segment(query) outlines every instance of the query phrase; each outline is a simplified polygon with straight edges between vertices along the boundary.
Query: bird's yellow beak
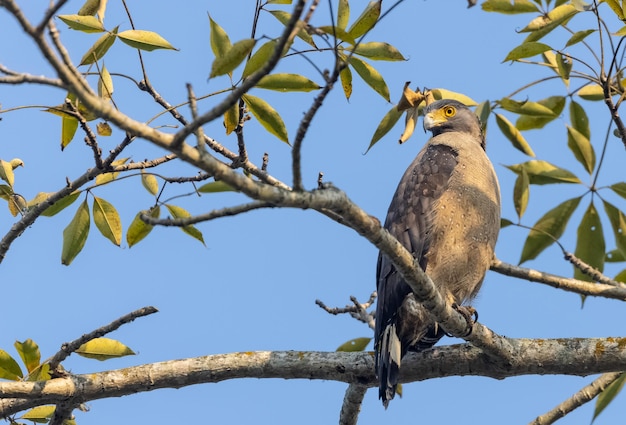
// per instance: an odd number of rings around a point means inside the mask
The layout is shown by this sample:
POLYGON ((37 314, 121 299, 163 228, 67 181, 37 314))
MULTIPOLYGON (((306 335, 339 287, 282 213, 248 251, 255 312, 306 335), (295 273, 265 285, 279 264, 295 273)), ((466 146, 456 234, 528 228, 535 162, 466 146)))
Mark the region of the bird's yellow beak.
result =
POLYGON ((443 110, 444 109, 438 109, 427 113, 424 117, 423 125, 425 131, 428 131, 435 127, 440 125, 448 120, 443 110))

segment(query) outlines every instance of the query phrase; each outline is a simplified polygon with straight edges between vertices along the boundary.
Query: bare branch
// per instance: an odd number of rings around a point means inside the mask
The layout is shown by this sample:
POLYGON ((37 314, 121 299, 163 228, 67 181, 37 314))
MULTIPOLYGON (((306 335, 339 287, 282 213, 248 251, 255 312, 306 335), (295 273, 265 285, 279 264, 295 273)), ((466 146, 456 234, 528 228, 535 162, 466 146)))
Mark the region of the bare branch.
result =
POLYGON ((368 387, 357 384, 350 384, 347 389, 344 398, 340 414, 339 423, 341 425, 356 425, 358 420, 358 416, 360 412, 362 403, 368 387))
POLYGON ((569 413, 593 399, 623 374, 623 372, 615 372, 604 374, 563 402, 550 411, 538 417, 528 425, 548 425, 555 422, 569 413))
POLYGON ((583 273, 589 276, 594 279, 594 281, 602 283, 613 286, 621 287, 626 289, 626 285, 620 282, 614 280, 604 275, 598 270, 586 263, 582 260, 574 255, 575 254, 569 252, 565 252, 564 255, 565 259, 567 260, 577 268, 583 273))
POLYGON ((344 314, 349 314, 354 318, 368 325, 374 331, 375 319, 375 312, 368 312, 367 309, 371 307, 376 298, 377 293, 373 291, 368 301, 364 303, 360 303, 354 296, 350 296, 350 299, 354 305, 348 305, 342 308, 336 307, 333 308, 329 307, 319 299, 315 301, 317 305, 328 313, 333 315, 344 314))
POLYGON ((626 301, 626 287, 622 284, 615 286, 601 283, 587 282, 555 275, 521 267, 505 263, 498 259, 494 259, 491 266, 491 270, 509 276, 540 283, 546 284, 555 288, 584 295, 596 296, 626 301))
POLYGON ((66 403, 57 404, 53 415, 48 424, 49 425, 61 425, 67 420, 72 418, 72 411, 74 407, 73 405, 66 403))
POLYGON ((199 222, 207 221, 219 218, 236 215, 258 209, 265 208, 272 208, 276 206, 266 202, 258 201, 233 207, 228 207, 198 215, 186 218, 175 218, 157 219, 143 212, 140 217, 143 221, 150 225, 171 226, 182 227, 195 224, 199 222))
MULTIPOLYGON (((378 382, 374 374, 374 359, 370 352, 337 352, 265 351, 215 355, 147 364, 123 369, 78 375, 71 375, 40 382, 0 382, 0 417, 5 417, 38 405, 64 403, 80 403, 92 400, 114 397, 166 388, 179 388, 191 385, 243 378, 269 378, 331 380, 369 387, 377 386, 378 382)), ((419 353, 410 353, 404 358, 400 381, 404 383, 450 376, 483 376, 501 379, 507 377, 534 374, 557 374, 581 376, 622 370, 626 361, 623 338, 554 339, 508 339, 509 346, 514 347, 512 354, 516 359, 509 368, 495 368, 492 359, 480 349, 468 344, 441 346, 419 353)))
POLYGON ((149 306, 134 311, 123 316, 106 325, 99 328, 93 331, 83 335, 79 338, 67 343, 62 344, 61 349, 48 361, 51 370, 55 370, 62 361, 63 361, 83 344, 89 341, 103 336, 114 331, 123 325, 131 322, 138 318, 158 312, 157 308, 149 306))
POLYGON ((0 63, 0 72, 8 76, 4 77, 0 77, 0 84, 22 84, 29 83, 45 85, 61 88, 66 88, 60 79, 54 79, 38 75, 33 75, 26 73, 22 73, 11 70, 0 63))

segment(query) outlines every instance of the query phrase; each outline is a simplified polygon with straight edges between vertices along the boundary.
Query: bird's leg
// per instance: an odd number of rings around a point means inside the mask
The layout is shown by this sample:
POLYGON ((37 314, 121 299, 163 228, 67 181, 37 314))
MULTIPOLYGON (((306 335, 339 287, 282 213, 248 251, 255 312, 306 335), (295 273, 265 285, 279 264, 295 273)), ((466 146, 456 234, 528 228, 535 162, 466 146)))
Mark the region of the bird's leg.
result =
POLYGON ((461 314, 465 319, 467 323, 466 333, 462 336, 466 337, 471 334, 474 322, 478 320, 478 314, 475 308, 471 306, 466 306, 458 305, 457 303, 453 303, 451 307, 461 314))

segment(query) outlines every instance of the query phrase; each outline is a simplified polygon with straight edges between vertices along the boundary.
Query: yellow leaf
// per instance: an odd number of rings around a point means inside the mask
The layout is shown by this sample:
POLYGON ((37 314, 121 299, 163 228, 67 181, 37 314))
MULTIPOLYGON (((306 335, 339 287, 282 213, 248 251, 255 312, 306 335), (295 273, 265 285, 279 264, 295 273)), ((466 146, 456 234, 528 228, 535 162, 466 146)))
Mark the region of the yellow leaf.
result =
POLYGON ((41 405, 43 406, 38 406, 27 411, 20 419, 23 419, 38 423, 48 423, 55 412, 56 406, 52 405, 41 405))
POLYGON ((235 102, 224 114, 224 124, 226 131, 227 135, 231 134, 237 127, 239 124, 239 110, 240 112, 239 102, 235 102))
POLYGON ((16 341, 14 345, 29 373, 36 369, 40 364, 41 357, 39 347, 32 339, 28 339, 23 342, 16 341))
POLYGON ((120 246, 122 234, 122 226, 119 214, 118 213, 114 206, 105 200, 94 196, 93 205, 92 209, 94 222, 96 226, 104 237, 108 239, 117 246, 120 246))
POLYGON ((592 83, 585 86, 578 90, 577 95, 586 100, 593 101, 598 101, 604 99, 604 90, 600 85, 592 83))
MULTIPOLYGON (((296 29, 298 29, 297 36, 301 39, 315 48, 317 47, 313 40, 312 36, 306 31, 304 23, 302 20, 299 20, 296 25, 296 29)), ((278 10, 274 10, 269 12, 284 25, 288 23, 291 18, 291 14, 287 12, 278 10)))
POLYGON ((76 14, 78 15, 58 15, 59 20, 60 19, 72 29, 81 31, 87 33, 103 32, 105 29, 102 23, 98 19, 93 16, 85 16, 76 14))
POLYGON ((159 189, 159 185, 156 177, 152 174, 146 173, 143 169, 141 172, 141 182, 145 189, 153 195, 157 195, 159 189))
POLYGON ((451 99, 456 100, 468 106, 474 106, 478 104, 475 100, 466 95, 441 88, 433 89, 430 90, 436 100, 445 99, 451 99))
POLYGON ((516 148, 527 155, 534 157, 535 155, 532 149, 521 133, 507 118, 500 114, 495 114, 496 118, 496 122, 498 126, 502 132, 513 145, 516 148))
POLYGON ((9 184, 9 186, 13 187, 14 181, 14 177, 13 168, 10 162, 2 160, 0 160, 0 179, 4 180, 5 181, 9 184))
MULTIPOLYGON (((165 204, 168 210, 173 218, 185 218, 192 217, 190 213, 184 209, 175 205, 165 204)), ((204 243, 203 234, 193 225, 182 226, 181 228, 185 233, 200 241, 203 245, 204 243)))
POLYGON ((23 376, 22 370, 14 358, 9 355, 6 351, 0 349, 0 378, 12 380, 16 381, 20 380, 23 376))
POLYGON ((309 92, 313 90, 317 90, 321 88, 318 84, 307 78, 299 74, 283 73, 265 75, 258 83, 255 87, 285 92, 294 91, 309 92))
POLYGON ((98 81, 98 96, 106 100, 111 99, 114 90, 113 83, 111 76, 107 68, 103 65, 100 73, 100 77, 98 81))
POLYGON ((340 72, 340 79, 343 90, 347 100, 349 100, 351 96, 352 92, 352 73, 349 67, 345 66, 340 72))
POLYGON ((112 132, 112 130, 109 124, 105 122, 101 122, 96 125, 97 134, 100 136, 105 136, 103 137, 111 136, 112 132))
POLYGON ((350 15, 350 11, 349 0, 338 0, 337 20, 336 25, 339 29, 346 30, 350 15))
POLYGON ((205 184, 198 188, 198 192, 203 193, 213 193, 231 191, 236 191, 230 186, 222 181, 214 181, 205 184))
POLYGON ((525 42, 518 46, 509 52, 503 61, 504 62, 511 61, 515 61, 519 59, 531 57, 552 49, 551 47, 545 44, 537 42, 525 42))
POLYGON ((107 338, 96 338, 80 346, 76 351, 76 353, 84 357, 102 361, 114 358, 117 358, 135 354, 131 349, 120 342, 119 341, 107 338))
POLYGON ((386 42, 369 42, 360 44, 352 50, 354 53, 368 58, 374 60, 399 61, 406 60, 398 49, 386 42))
POLYGON ((130 46, 141 50, 150 51, 158 49, 162 49, 179 50, 174 47, 166 40, 156 32, 141 30, 128 30, 118 34, 121 41, 130 46))

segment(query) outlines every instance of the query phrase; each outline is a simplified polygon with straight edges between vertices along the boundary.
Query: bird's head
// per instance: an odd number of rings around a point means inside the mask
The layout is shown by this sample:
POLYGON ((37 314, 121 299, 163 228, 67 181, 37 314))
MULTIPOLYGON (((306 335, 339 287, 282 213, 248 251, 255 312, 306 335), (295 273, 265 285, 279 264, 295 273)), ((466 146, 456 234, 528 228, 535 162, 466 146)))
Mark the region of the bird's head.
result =
POLYGON ((481 128, 480 120, 476 114, 465 105, 458 101, 450 99, 442 99, 428 105, 424 110, 424 131, 431 131, 434 136, 447 132, 463 132, 468 133, 478 138, 481 142, 482 147, 485 148, 485 143, 481 128))

